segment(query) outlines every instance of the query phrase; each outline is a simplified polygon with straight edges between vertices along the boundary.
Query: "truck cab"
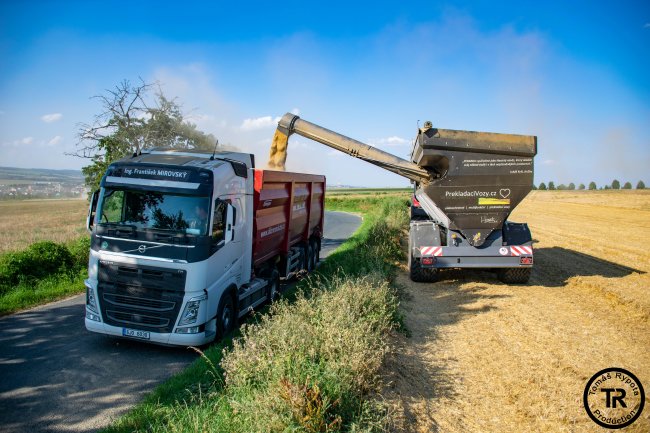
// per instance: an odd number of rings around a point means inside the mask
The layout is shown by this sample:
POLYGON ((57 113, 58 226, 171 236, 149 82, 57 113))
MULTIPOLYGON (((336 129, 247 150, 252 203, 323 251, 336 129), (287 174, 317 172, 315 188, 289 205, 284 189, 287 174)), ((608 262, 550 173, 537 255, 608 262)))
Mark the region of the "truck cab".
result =
MULTIPOLYGON (((180 344, 201 345, 213 340, 219 331, 217 324, 218 303, 224 293, 250 283, 251 237, 252 201, 253 177, 249 172, 254 163, 252 155, 237 153, 220 153, 215 159, 190 152, 155 150, 111 164, 101 182, 101 186, 90 207, 88 226, 91 231, 91 245, 88 277, 86 281, 87 297, 85 324, 88 330, 111 335, 137 338, 163 344, 180 344)), ((233 302, 226 302, 225 321, 221 326, 228 328, 236 319, 233 302)))

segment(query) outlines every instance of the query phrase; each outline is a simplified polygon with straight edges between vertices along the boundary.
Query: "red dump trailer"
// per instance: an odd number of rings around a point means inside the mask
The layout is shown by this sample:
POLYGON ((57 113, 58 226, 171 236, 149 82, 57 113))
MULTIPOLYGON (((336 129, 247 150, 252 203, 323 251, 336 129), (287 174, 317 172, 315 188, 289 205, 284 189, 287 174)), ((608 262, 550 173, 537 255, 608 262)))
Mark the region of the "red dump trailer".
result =
MULTIPOLYGON (((301 253, 306 256, 309 271, 317 261, 323 230, 324 216, 325 176, 256 169, 254 181, 254 203, 253 258, 254 266, 259 266, 268 260, 278 256, 281 262, 280 270, 290 264, 291 250, 296 246, 307 246, 307 250, 301 253)), ((288 275, 293 271, 288 270, 284 273, 288 275)))

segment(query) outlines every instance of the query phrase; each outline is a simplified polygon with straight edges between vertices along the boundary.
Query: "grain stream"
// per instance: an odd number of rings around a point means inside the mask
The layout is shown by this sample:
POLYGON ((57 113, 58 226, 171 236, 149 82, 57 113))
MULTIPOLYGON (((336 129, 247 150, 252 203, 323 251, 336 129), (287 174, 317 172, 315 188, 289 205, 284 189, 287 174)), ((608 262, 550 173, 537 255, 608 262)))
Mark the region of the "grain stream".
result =
POLYGON ((276 129, 272 142, 270 150, 269 160, 267 165, 269 169, 283 171, 285 170, 285 165, 287 157, 288 141, 288 136, 278 129, 276 129))

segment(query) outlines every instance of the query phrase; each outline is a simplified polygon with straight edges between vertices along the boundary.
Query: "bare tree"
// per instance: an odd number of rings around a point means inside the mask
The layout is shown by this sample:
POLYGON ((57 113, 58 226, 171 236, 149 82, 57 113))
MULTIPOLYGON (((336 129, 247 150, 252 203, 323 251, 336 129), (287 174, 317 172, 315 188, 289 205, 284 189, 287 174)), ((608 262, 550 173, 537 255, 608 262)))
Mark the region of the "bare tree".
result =
POLYGON ((92 160, 91 164, 83 168, 86 183, 93 190, 98 188, 101 177, 110 163, 126 156, 139 153, 146 148, 156 147, 213 150, 216 142, 216 137, 197 130, 196 125, 184 120, 180 105, 173 99, 169 99, 164 96, 158 83, 146 83, 141 78, 139 84, 135 85, 125 79, 113 89, 106 90, 105 94, 92 97, 99 101, 102 107, 101 112, 94 116, 92 123, 83 123, 79 125, 77 149, 72 155, 92 160), (153 87, 158 87, 154 98, 148 98, 153 87))
POLYGON ((106 152, 106 138, 111 137, 111 147, 120 147, 112 150, 115 154, 141 151, 147 136, 143 136, 147 119, 151 111, 144 98, 155 84, 146 83, 140 78, 140 84, 133 85, 127 80, 123 80, 113 89, 108 89, 104 95, 97 95, 92 98, 100 101, 102 108, 102 112, 94 116, 93 123, 87 124, 82 122, 79 126, 77 151, 73 155, 80 157, 93 159, 106 152))

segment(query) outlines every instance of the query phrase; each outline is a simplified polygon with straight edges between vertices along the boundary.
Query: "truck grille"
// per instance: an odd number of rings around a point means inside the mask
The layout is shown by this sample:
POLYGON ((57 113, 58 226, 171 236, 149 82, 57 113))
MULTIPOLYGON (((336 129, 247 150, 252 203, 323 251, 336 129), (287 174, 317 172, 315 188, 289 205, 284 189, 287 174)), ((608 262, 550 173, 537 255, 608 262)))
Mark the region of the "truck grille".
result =
POLYGON ((151 266, 118 264, 107 261, 100 261, 98 277, 98 296, 100 300, 100 310, 105 323, 110 325, 166 333, 171 332, 181 309, 185 288, 186 274, 184 270, 157 268, 151 266))

